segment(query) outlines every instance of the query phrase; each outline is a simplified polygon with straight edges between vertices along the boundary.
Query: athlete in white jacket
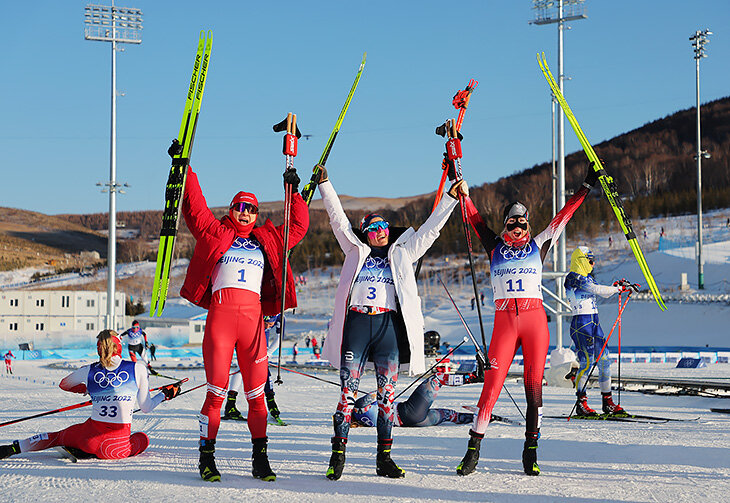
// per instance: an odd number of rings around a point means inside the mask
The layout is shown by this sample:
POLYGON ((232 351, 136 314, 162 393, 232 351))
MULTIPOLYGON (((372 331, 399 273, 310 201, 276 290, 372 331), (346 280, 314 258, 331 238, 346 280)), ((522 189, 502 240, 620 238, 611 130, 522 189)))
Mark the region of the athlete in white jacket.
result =
POLYGON ((378 442, 377 475, 393 478, 403 477, 405 472, 390 459, 394 416, 393 405, 394 392, 401 360, 408 363, 411 374, 425 372, 423 331, 424 323, 413 265, 433 244, 457 203, 458 194, 468 194, 468 187, 463 180, 454 183, 448 193, 453 197, 443 198, 432 214, 419 229, 391 229, 383 217, 376 214, 365 215, 358 231, 352 228, 324 168, 321 168, 319 188, 335 236, 345 256, 335 300, 334 311, 323 350, 324 357, 340 369, 341 395, 333 419, 334 425, 333 450, 326 476, 332 480, 340 479, 344 466, 345 450, 356 392, 366 361, 372 359, 377 375, 378 418, 377 423, 378 442))

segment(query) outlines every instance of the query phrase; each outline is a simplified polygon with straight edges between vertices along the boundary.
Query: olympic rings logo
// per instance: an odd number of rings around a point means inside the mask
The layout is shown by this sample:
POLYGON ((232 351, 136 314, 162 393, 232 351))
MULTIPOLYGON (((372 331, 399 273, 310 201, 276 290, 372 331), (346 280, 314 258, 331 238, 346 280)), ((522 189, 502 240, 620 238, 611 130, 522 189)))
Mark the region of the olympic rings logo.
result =
POLYGON ((384 269, 389 268, 389 258, 369 257, 365 260, 365 268, 370 269, 384 269))
POLYGON ((514 250, 514 248, 507 246, 501 246, 500 253, 505 260, 524 260, 530 255, 532 251, 532 247, 530 241, 521 249, 514 250))
POLYGON ((233 249, 243 248, 245 250, 250 251, 254 251, 260 249, 260 245, 255 241, 245 238, 237 237, 232 246, 233 249))
POLYGON ((101 388, 105 388, 109 386, 116 388, 120 386, 124 383, 128 381, 130 377, 128 372, 124 371, 119 372, 118 374, 114 372, 109 372, 105 373, 100 371, 95 373, 93 378, 95 383, 99 385, 101 388))

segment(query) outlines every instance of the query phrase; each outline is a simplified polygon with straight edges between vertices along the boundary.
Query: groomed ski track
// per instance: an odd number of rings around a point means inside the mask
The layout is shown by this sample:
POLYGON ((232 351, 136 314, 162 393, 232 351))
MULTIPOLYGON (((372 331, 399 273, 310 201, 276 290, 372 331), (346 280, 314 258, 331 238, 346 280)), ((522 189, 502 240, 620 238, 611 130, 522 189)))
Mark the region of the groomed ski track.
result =
MULTIPOLYGON (((524 476, 520 460, 524 429, 494 422, 488 428, 476 474, 461 479, 454 471, 466 448, 468 425, 394 429, 393 458, 408 472, 402 481, 376 477, 374 468, 375 432, 373 428, 352 429, 343 479, 333 483, 324 477, 330 450, 331 416, 338 394, 337 387, 296 375, 284 375, 284 385, 275 389, 286 427, 269 426, 269 456, 278 477, 274 484, 255 480, 250 475, 250 439, 245 423, 222 422, 216 454, 223 481, 215 484, 202 482, 197 472, 197 415, 204 396, 202 388, 161 405, 153 414, 136 414, 132 431, 145 431, 152 441, 148 451, 137 457, 118 461, 82 460, 74 464, 54 450, 19 455, 0 461, 1 501, 99 501, 116 494, 135 501, 331 501, 342 498, 359 501, 559 501, 569 497, 572 501, 730 501, 730 416, 708 412, 711 407, 724 407, 724 400, 695 397, 664 397, 622 392, 622 405, 632 412, 686 418, 702 417, 699 422, 654 424, 548 420, 543 426, 539 454, 541 477, 524 476)), ((80 399, 53 386, 66 371, 43 368, 38 362, 14 362, 16 377, 35 377, 36 383, 0 377, 0 398, 4 405, 2 419, 9 419, 39 412, 80 399)), ((89 410, 81 409, 0 429, 2 442, 64 427, 86 419, 89 410)), ((444 389, 434 405, 455 408, 476 402, 482 386, 473 385, 444 389)), ((575 398, 571 389, 544 387, 545 414, 567 414, 575 398)), ((522 419, 507 397, 501 396, 493 412, 514 419, 522 419)), ((506 386, 524 408, 522 384, 509 380, 506 386)), ((203 382, 202 370, 189 370, 182 377, 191 377, 188 388, 203 382)), ((374 378, 368 374, 363 380, 363 389, 375 388, 374 378)), ((598 405, 598 390, 590 389, 588 398, 598 405)), ((411 380, 403 376, 398 388, 405 387, 411 380)), ((152 377, 152 386, 164 383, 152 377)))

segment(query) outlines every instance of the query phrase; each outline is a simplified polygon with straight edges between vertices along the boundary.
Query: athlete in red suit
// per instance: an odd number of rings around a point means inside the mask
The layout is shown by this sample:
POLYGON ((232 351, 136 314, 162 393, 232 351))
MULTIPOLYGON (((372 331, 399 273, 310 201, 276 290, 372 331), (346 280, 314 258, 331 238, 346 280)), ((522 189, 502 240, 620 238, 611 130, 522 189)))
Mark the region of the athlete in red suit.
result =
POLYGON ((115 331, 105 329, 97 337, 97 351, 100 357, 100 362, 84 366, 65 377, 59 385, 65 391, 91 395, 92 416, 86 421, 56 432, 38 434, 23 440, 17 440, 11 444, 0 446, 0 459, 23 452, 38 451, 58 446, 64 447, 78 457, 97 457, 103 459, 118 459, 137 455, 145 450, 149 444, 148 436, 142 432, 131 433, 132 412, 136 401, 143 412, 150 412, 164 400, 173 398, 179 391, 179 384, 168 385, 152 398, 149 393, 146 367, 141 363, 121 360, 121 342, 115 331))
MULTIPOLYGON (((263 327, 263 316, 278 315, 281 305, 281 285, 283 246, 283 225, 276 228, 270 220, 255 228, 258 212, 258 202, 254 194, 239 191, 231 202, 228 213, 218 221, 208 207, 200 187, 196 173, 189 166, 182 210, 187 226, 197 241, 181 292, 182 296, 193 303, 209 310, 203 340, 203 355, 208 389, 200 414, 200 475, 206 481, 220 481, 220 475, 214 461, 215 441, 220 422, 220 410, 227 393, 230 364, 235 347, 249 409, 248 422, 253 444, 253 476, 266 480, 275 480, 275 474, 270 468, 266 452, 267 440, 266 432, 267 410, 264 395, 264 387, 268 373, 267 347, 263 327)), ((289 249, 293 248, 305 235, 309 224, 308 208, 300 194, 294 193, 292 198, 289 249)), ((297 306, 292 270, 288 268, 285 308, 293 308, 297 306)), ((300 179, 292 168, 284 174, 285 182, 291 184, 295 193, 300 179)))
POLYGON ((457 468, 458 475, 468 475, 475 470, 479 456, 480 443, 487 429, 493 408, 498 398, 508 371, 518 349, 522 347, 524 362, 524 385, 527 402, 525 443, 522 456, 524 472, 529 475, 540 475, 537 460, 537 443, 542 415, 542 380, 549 343, 549 332, 541 293, 542 265, 547 253, 597 180, 597 174, 591 167, 583 184, 551 221, 544 231, 532 238, 527 207, 517 202, 506 205, 503 216, 504 229, 499 235, 487 227, 471 201, 467 199, 468 218, 488 254, 495 307, 494 326, 487 357, 491 367, 486 373, 482 392, 478 404, 479 410, 471 430, 467 453, 457 468))

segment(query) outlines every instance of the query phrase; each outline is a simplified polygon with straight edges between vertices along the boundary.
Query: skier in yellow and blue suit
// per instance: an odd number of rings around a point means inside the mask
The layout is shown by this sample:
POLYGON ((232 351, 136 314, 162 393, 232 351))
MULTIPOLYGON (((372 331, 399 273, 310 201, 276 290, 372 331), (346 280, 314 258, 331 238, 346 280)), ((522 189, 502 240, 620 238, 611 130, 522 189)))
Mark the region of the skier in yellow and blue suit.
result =
MULTIPOLYGON (((579 246, 572 254, 570 271, 564 283, 573 314, 570 329, 570 335, 575 345, 579 363, 579 367, 575 382, 577 399, 576 411, 579 416, 597 415, 596 411, 588 406, 585 388, 589 370, 599 356, 605 342, 605 337, 599 322, 596 295, 607 298, 626 289, 622 286, 598 285, 592 275, 595 259, 593 252, 587 246, 579 246)), ((617 415, 625 414, 625 410, 613 402, 611 391, 611 378, 609 352, 606 347, 598 363, 599 383, 603 400, 602 409, 604 413, 617 415)))

